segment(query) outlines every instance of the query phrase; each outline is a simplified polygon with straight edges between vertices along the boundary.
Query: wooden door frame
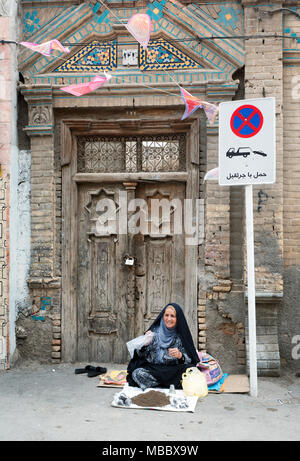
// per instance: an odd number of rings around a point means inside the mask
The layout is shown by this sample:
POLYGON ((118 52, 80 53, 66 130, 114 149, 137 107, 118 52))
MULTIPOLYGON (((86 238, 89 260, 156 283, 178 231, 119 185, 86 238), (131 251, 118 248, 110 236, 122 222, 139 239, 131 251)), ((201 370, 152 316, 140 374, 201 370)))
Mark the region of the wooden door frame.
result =
MULTIPOLYGON (((77 216, 78 184, 82 181, 86 182, 87 178, 94 182, 112 181, 114 175, 110 173, 95 174, 97 173, 83 174, 77 173, 77 146, 76 137, 80 135, 127 136, 131 134, 148 135, 186 133, 187 138, 186 155, 186 173, 126 173, 118 174, 120 182, 127 181, 139 181, 147 177, 158 182, 182 181, 186 182, 186 198, 193 199, 199 198, 199 149, 200 121, 198 117, 192 117, 183 122, 178 119, 151 120, 147 119, 107 121, 100 121, 83 119, 79 120, 61 120, 61 156, 62 178, 62 313, 62 360, 66 362, 75 362, 77 358, 77 253, 77 216)), ((191 332, 197 348, 197 270, 198 246, 185 246, 185 312, 190 324, 191 332)))

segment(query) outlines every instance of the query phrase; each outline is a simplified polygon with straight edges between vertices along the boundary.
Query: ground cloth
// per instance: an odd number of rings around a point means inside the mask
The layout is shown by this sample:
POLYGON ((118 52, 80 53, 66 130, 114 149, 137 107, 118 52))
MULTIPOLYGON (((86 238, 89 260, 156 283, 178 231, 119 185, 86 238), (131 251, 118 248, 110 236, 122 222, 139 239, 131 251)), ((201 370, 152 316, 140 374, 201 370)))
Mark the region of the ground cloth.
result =
MULTIPOLYGON (((151 407, 139 406, 132 404, 128 406, 117 404, 114 399, 111 404, 111 406, 121 408, 133 409, 156 410, 164 411, 181 412, 194 412, 195 410, 198 399, 198 397, 194 396, 191 397, 184 394, 183 390, 176 390, 175 393, 176 397, 186 399, 188 406, 185 408, 174 408, 171 404, 161 407, 151 407)), ((122 390, 122 392, 124 391, 129 398, 132 398, 144 392, 139 388, 126 385, 122 390)), ((146 390, 145 389, 144 393, 151 391, 156 391, 163 392, 167 395, 169 395, 169 390, 160 388, 150 388, 146 390)))
POLYGON ((115 387, 115 386, 119 387, 123 387, 126 383, 126 379, 127 371, 125 370, 110 370, 109 372, 100 376, 100 381, 98 385, 98 386, 102 385, 110 387, 115 387))

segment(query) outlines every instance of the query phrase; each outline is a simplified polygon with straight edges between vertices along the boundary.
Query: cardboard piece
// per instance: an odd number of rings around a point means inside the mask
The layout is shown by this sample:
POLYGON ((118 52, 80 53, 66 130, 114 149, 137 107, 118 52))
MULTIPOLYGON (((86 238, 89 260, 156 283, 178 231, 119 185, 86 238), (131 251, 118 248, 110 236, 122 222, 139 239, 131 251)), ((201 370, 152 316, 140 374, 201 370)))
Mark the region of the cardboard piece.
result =
POLYGON ((120 385, 112 384, 105 384, 101 379, 97 385, 97 387, 108 388, 116 388, 123 389, 124 385, 125 384, 120 385))
POLYGON ((246 375, 229 375, 226 380, 224 384, 224 393, 247 393, 250 391, 249 380, 248 376, 246 375))
MULTIPOLYGON (((220 390, 209 390, 209 394, 213 393, 217 394, 226 393, 249 393, 250 389, 248 376, 239 374, 237 375, 231 375, 229 374, 226 378, 220 390)), ((97 387, 108 388, 116 388, 123 389, 124 385, 124 382, 117 384, 111 383, 105 384, 104 379, 108 376, 113 374, 111 371, 105 375, 101 375, 97 387)), ((125 370, 119 370, 113 372, 116 373, 125 370)))

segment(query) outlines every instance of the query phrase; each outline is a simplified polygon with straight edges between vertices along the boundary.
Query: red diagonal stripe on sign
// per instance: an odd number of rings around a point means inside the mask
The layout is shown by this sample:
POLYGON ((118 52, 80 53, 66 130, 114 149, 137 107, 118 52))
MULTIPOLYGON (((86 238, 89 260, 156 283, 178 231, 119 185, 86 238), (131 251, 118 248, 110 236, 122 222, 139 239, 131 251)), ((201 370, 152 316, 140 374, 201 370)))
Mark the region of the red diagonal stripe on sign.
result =
POLYGON ((240 126, 236 131, 240 132, 244 127, 246 125, 247 125, 255 131, 257 129, 250 121, 250 119, 258 112, 257 108, 256 110, 253 110, 252 114, 246 119, 243 115, 238 112, 236 115, 240 118, 243 122, 240 126))

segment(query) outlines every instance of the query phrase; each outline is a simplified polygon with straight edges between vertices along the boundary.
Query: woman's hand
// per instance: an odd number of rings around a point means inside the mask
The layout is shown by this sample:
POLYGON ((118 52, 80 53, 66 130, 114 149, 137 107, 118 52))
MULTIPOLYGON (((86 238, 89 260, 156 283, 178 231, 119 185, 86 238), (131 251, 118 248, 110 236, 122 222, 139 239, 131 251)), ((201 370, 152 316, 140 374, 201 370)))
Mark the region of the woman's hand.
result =
POLYGON ((152 342, 153 338, 153 332, 150 330, 148 330, 145 334, 144 346, 147 346, 152 342))
POLYGON ((182 354, 179 350, 178 348, 169 348, 168 350, 171 357, 172 357, 176 358, 180 360, 182 358, 182 354))

